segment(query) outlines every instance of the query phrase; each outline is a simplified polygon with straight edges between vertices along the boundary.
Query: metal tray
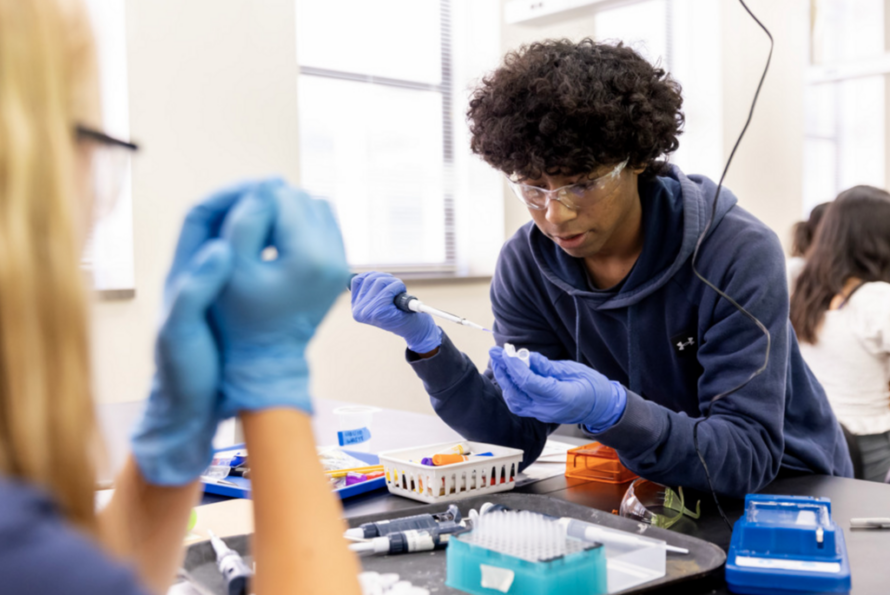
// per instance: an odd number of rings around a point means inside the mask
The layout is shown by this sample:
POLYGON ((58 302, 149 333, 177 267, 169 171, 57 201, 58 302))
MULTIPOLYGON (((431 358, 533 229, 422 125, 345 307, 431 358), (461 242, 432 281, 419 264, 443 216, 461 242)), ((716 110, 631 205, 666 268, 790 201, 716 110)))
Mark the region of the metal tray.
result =
MULTIPOLYGON (((511 508, 529 510, 560 517, 571 517, 663 540, 672 545, 689 549, 689 555, 668 553, 666 576, 621 593, 672 592, 687 592, 688 582, 716 576, 726 560, 725 552, 714 544, 686 535, 654 527, 598 510, 542 495, 514 493, 502 493, 454 502, 464 515, 486 502, 500 503, 511 508)), ((446 561, 444 549, 433 552, 362 558, 362 566, 366 570, 384 573, 392 572, 418 586, 427 588, 436 595, 458 595, 462 592, 445 586, 446 561)), ((215 566, 215 557, 208 541, 191 545, 188 550, 184 567, 208 593, 224 595, 224 583, 215 566)), ((444 511, 448 503, 420 506, 389 513, 351 518, 348 522, 351 528, 366 522, 400 517, 434 511, 444 511)), ((238 536, 225 539, 229 546, 247 557, 249 536, 238 536)))

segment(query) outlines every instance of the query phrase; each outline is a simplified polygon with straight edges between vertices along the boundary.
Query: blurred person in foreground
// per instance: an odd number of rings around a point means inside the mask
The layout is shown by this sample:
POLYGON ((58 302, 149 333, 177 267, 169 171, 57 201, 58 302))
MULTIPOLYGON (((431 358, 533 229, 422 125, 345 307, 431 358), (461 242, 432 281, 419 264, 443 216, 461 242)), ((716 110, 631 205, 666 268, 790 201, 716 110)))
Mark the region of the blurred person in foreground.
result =
POLYGON ((841 193, 827 210, 791 299, 791 320, 800 340, 801 352, 822 385, 838 419, 855 436, 862 458, 864 479, 884 482, 890 469, 890 194, 883 190, 868 186, 857 186, 841 193))
POLYGON ((183 558, 183 541, 190 512, 201 496, 199 477, 212 458, 212 438, 221 419, 240 414, 251 454, 255 510, 255 593, 358 593, 358 564, 343 542, 339 507, 313 454, 305 347, 319 322, 348 279, 341 239, 329 208, 275 180, 246 184, 217 193, 191 210, 185 221, 165 286, 164 309, 155 349, 156 368, 145 413, 132 438, 132 453, 114 484, 114 497, 100 514, 94 513, 95 463, 98 439, 91 395, 87 294, 78 260, 96 213, 109 205, 93 188, 109 188, 111 154, 135 147, 101 132, 94 40, 80 0, 0 0, 0 573, 3 593, 121 595, 165 592, 183 558), (276 261, 264 262, 259 255, 270 239, 279 252, 276 261))
POLYGON ((680 85, 629 47, 584 39, 538 41, 509 54, 473 93, 468 111, 472 150, 504 175, 532 218, 502 248, 490 289, 496 345, 490 351, 490 368, 482 374, 427 314, 404 313, 394 307, 392 297, 405 289, 398 279, 380 272, 362 274, 352 281, 353 318, 402 336, 408 344, 407 360, 424 383, 436 413, 465 438, 523 449, 525 467, 539 456, 549 435, 561 424, 577 424, 594 439, 616 450, 624 466, 652 481, 707 490, 710 486, 694 444, 694 431, 716 492, 739 497, 763 488, 781 474, 852 475, 852 466, 845 439, 819 384, 803 362, 790 324, 784 255, 776 234, 744 209, 730 190, 723 187, 709 223, 718 186, 705 176, 687 175, 665 160, 678 146, 683 120, 680 85), (764 372, 742 388, 712 403, 713 397, 737 387, 763 365, 768 339, 744 314, 695 276, 690 261, 698 240, 703 237, 696 270, 763 322, 773 340, 764 372), (504 343, 531 350, 531 367, 504 354, 504 343))
POLYGON ((797 279, 806 264, 806 256, 813 243, 818 228, 826 210, 830 203, 825 202, 820 204, 813 208, 807 220, 798 222, 793 226, 792 237, 791 255, 786 263, 788 280, 789 294, 792 293, 797 279))

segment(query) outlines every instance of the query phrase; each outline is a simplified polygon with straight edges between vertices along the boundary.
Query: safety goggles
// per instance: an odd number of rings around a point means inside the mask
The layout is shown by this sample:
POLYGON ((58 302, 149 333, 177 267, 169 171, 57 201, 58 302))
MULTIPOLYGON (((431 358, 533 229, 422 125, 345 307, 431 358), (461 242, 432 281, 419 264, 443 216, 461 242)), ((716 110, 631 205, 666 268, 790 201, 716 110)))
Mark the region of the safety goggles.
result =
POLYGON ((114 208, 130 173, 130 156, 139 149, 136 144, 118 139, 101 132, 81 125, 75 127, 76 140, 87 148, 94 202, 93 215, 96 221, 109 214, 114 208))
POLYGON ((681 486, 676 490, 638 477, 629 487, 623 498, 619 508, 619 515, 666 529, 678 522, 685 515, 697 520, 700 516, 700 500, 696 504, 696 508, 694 512, 685 507, 685 497, 681 486))
POLYGON ((510 186, 516 196, 527 206, 532 209, 539 210, 545 210, 551 200, 556 200, 573 211, 595 203, 613 190, 621 173, 628 163, 627 158, 605 174, 592 180, 586 180, 551 190, 521 183, 515 179, 515 175, 506 177, 510 186))

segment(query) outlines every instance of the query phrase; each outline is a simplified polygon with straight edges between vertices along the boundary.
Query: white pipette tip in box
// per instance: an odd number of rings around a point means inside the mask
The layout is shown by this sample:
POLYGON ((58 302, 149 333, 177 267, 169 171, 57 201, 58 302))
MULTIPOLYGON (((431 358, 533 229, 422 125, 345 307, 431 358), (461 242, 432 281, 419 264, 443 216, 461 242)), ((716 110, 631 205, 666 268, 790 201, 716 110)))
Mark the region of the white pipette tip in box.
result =
POLYGON ((607 593, 607 573, 605 549, 600 543, 587 543, 567 536, 565 528, 553 520, 539 514, 526 511, 494 510, 479 516, 471 531, 459 534, 450 539, 446 552, 447 572, 446 586, 465 592, 482 593, 479 589, 481 571, 481 585, 486 592, 512 593, 516 592, 552 595, 569 592, 597 594, 607 593))
POLYGON ((515 346, 509 343, 505 343, 503 348, 505 353, 508 357, 514 358, 518 358, 528 366, 530 366, 530 353, 528 349, 524 348, 517 350, 515 346))

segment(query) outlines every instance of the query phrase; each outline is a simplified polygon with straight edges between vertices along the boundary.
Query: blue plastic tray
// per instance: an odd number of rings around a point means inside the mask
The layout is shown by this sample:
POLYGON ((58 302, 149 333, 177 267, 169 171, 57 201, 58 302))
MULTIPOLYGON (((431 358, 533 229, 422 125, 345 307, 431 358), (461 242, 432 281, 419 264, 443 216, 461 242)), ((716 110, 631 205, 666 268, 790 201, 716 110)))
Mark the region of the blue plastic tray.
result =
MULTIPOLYGON (((230 476, 223 480, 237 485, 233 486, 213 483, 209 481, 202 480, 205 493, 213 494, 235 498, 250 498, 251 480, 240 477, 230 476)), ((385 476, 375 479, 339 489, 333 492, 343 499, 378 489, 385 488, 386 484, 385 476)), ((370 465, 379 465, 379 457, 375 454, 359 452, 343 449, 346 453, 370 465)), ((215 451, 219 454, 244 449, 246 445, 240 444, 215 451)))

